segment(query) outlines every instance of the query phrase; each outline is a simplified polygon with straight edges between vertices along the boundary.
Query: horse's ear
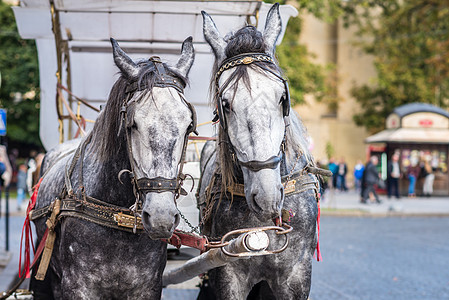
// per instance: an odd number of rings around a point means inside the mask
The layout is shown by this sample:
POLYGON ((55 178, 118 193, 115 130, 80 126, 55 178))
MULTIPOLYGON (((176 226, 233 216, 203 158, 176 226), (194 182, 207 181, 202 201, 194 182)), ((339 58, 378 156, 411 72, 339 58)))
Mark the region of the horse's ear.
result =
POLYGON ((225 58, 225 51, 226 43, 223 38, 220 34, 214 22, 210 16, 205 11, 201 11, 203 18, 203 34, 206 40, 211 47, 215 55, 216 59, 219 65, 225 58))
POLYGON ((113 53, 114 61, 117 66, 121 71, 123 75, 130 79, 135 78, 136 78, 139 72, 139 69, 137 65, 119 46, 116 40, 112 38, 110 38, 111 43, 113 48, 113 53))
POLYGON ((282 28, 282 22, 279 10, 279 3, 275 3, 270 9, 267 15, 263 36, 265 40, 267 47, 267 51, 270 55, 274 56, 275 49, 277 40, 281 32, 282 28))
POLYGON ((195 55, 192 39, 191 35, 184 41, 182 45, 181 56, 179 60, 176 65, 176 68, 182 76, 187 77, 187 76, 194 61, 195 55))

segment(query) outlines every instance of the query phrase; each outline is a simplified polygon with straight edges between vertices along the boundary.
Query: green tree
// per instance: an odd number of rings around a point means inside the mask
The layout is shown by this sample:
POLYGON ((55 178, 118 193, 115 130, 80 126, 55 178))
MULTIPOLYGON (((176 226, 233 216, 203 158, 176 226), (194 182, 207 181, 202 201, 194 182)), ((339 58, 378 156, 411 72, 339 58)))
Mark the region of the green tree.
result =
POLYGON ((403 104, 415 102, 421 102, 430 103, 444 108, 448 107, 449 85, 449 2, 436 0, 390 0, 386 1, 366 0, 342 2, 342 9, 345 13, 344 18, 347 25, 357 26, 362 41, 359 45, 369 54, 373 55, 377 76, 372 84, 356 86, 352 89, 352 94, 361 105, 361 113, 354 115, 354 120, 358 125, 363 126, 372 131, 383 129, 386 116, 396 107, 403 104))
POLYGON ((39 137, 39 74, 38 67, 37 52, 34 40, 25 40, 21 39, 18 33, 13 12, 10 6, 2 1, 0 1, 0 68, 1 76, 0 99, 0 107, 7 109, 7 136, 10 142, 23 143, 37 147, 41 147, 41 143, 39 137))

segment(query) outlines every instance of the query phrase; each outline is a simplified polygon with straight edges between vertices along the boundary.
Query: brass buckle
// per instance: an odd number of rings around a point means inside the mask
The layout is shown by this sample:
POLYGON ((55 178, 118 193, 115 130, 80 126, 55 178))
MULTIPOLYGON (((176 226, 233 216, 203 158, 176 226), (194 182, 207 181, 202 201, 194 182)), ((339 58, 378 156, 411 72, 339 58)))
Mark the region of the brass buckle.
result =
POLYGON ((119 227, 122 227, 135 229, 143 229, 143 226, 141 218, 137 216, 128 215, 123 213, 124 212, 120 212, 115 214, 114 215, 114 220, 119 227))
POLYGON ((286 184, 284 188, 284 194, 287 194, 295 192, 296 186, 295 187, 296 183, 296 181, 294 178, 293 180, 289 180, 286 184))
POLYGON ((150 61, 160 63, 162 62, 160 58, 161 57, 155 56, 153 56, 149 58, 150 61))

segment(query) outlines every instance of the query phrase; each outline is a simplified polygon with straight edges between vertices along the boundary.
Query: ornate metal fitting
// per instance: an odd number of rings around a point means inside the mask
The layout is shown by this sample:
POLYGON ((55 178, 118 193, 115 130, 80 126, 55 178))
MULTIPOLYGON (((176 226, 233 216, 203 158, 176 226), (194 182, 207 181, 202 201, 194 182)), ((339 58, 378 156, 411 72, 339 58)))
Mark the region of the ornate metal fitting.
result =
POLYGON ((243 58, 242 61, 243 64, 251 64, 254 60, 254 58, 252 57, 248 57, 250 56, 243 58))
POLYGON ((153 56, 149 58, 150 61, 155 62, 161 63, 162 62, 160 58, 161 57, 155 56, 153 56))

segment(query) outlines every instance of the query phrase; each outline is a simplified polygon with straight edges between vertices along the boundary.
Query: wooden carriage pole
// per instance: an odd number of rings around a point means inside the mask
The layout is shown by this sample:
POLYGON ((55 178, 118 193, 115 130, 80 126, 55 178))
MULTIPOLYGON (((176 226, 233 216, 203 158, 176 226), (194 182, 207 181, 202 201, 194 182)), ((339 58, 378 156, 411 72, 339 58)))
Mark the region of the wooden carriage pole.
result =
POLYGON ((59 95, 59 89, 58 85, 62 85, 62 42, 61 44, 62 38, 60 28, 59 12, 56 10, 54 0, 50 0, 50 6, 52 26, 52 30, 54 34, 57 58, 57 69, 56 76, 57 80, 56 95, 56 107, 58 118, 59 128, 58 126, 59 132, 59 142, 62 143, 64 142, 64 126, 63 122, 64 118, 63 105, 59 95))

